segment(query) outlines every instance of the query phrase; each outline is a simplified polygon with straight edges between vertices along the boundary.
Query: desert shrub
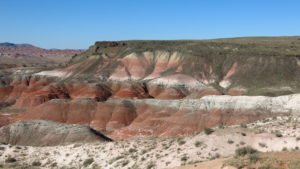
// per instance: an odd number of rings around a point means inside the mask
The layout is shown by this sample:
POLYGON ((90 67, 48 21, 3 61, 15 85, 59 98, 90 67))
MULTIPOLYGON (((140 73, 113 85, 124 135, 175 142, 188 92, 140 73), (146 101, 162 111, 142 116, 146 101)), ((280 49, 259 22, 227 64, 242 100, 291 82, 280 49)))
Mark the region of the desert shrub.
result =
POLYGON ((177 141, 179 145, 182 145, 186 143, 186 142, 183 138, 179 138, 177 141))
POLYGON ((247 155, 254 154, 258 152, 257 150, 251 147, 247 146, 248 147, 242 147, 235 150, 235 155, 238 156, 242 156, 247 155))
POLYGON ((137 152, 137 150, 133 148, 130 148, 129 151, 131 153, 137 152))
POLYGON ((247 125, 245 123, 241 123, 240 126, 242 128, 247 128, 247 125))
POLYGON ((196 147, 200 147, 203 143, 200 141, 196 141, 195 144, 196 147))
POLYGON ((214 130, 210 128, 205 128, 204 131, 205 134, 208 135, 209 135, 214 132, 214 130))
POLYGON ((219 125, 218 128, 220 129, 224 129, 226 127, 223 125, 219 125))
POLYGON ((32 166, 41 166, 41 163, 38 161, 34 161, 32 164, 32 166))
POLYGON ((242 132, 241 134, 242 136, 246 136, 247 134, 242 132))
POLYGON ((246 143, 244 141, 240 141, 240 145, 245 145, 246 143))
POLYGON ((92 158, 88 158, 90 159, 86 159, 83 163, 84 166, 86 167, 93 163, 94 161, 94 159, 92 158))
POLYGON ((260 147, 266 147, 266 144, 264 143, 260 143, 262 142, 258 143, 260 147))
POLYGON ((123 155, 119 155, 121 156, 118 156, 113 159, 112 159, 110 163, 114 163, 113 162, 121 159, 125 157, 123 155))
POLYGON ((219 158, 220 158, 220 154, 218 153, 216 153, 216 154, 208 159, 213 160, 219 158))
POLYGON ((181 158, 181 162, 182 161, 186 162, 188 159, 189 158, 185 155, 181 158))
POLYGON ((254 153, 249 155, 249 159, 250 163, 255 163, 259 161, 259 157, 257 153, 254 153))
POLYGON ((4 161, 7 163, 13 163, 17 161, 15 158, 9 157, 4 161))
POLYGON ((129 162, 129 160, 126 160, 122 161, 122 167, 126 166, 129 162))
POLYGON ((56 167, 57 165, 57 163, 55 162, 51 164, 51 167, 56 167))
POLYGON ((147 169, 151 169, 155 168, 156 165, 152 162, 147 165, 147 169))
POLYGON ((272 131, 272 133, 276 135, 276 137, 282 137, 283 136, 281 132, 277 130, 276 131, 272 131))
POLYGON ((234 141, 229 139, 227 142, 229 144, 233 144, 234 142, 234 141))

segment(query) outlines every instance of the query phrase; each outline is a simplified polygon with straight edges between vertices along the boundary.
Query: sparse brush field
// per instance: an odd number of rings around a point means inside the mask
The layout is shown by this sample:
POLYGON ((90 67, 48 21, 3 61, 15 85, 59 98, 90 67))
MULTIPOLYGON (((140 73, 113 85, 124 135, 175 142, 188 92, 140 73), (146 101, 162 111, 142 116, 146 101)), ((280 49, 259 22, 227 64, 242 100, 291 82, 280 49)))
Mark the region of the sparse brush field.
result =
MULTIPOLYGON (((300 146, 300 129, 297 123, 300 117, 294 116, 287 116, 265 119, 249 124, 211 128, 214 132, 208 135, 204 132, 198 133, 193 136, 173 138, 167 138, 145 137, 116 142, 98 143, 80 143, 49 147, 16 146, 0 144, 0 167, 7 168, 14 168, 22 166, 25 168, 88 168, 126 168, 130 169, 139 168, 143 169, 146 168, 169 168, 191 164, 200 166, 199 162, 211 161, 217 159, 223 163, 228 165, 232 165, 237 167, 250 164, 254 167, 271 163, 277 156, 284 157, 282 161, 287 162, 284 158, 300 156, 298 150, 300 146), (277 154, 276 151, 285 151, 277 154), (275 151, 268 153, 261 152, 275 151), (251 147, 248 149, 243 147, 251 147)), ((292 169, 299 164, 291 158, 291 162, 285 163, 292 169)), ((273 167, 280 165, 279 160, 273 167)))
POLYGON ((236 156, 227 160, 224 162, 224 166, 233 166, 237 168, 241 168, 266 169, 299 169, 300 167, 300 151, 293 149, 295 150, 278 152, 256 153, 236 156))

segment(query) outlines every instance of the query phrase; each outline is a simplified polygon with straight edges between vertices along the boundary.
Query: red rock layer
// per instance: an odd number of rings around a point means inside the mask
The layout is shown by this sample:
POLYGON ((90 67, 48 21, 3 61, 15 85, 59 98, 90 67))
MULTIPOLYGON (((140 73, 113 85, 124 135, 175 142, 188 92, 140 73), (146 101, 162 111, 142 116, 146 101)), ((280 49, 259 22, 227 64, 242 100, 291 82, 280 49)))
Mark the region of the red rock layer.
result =
POLYGON ((199 98, 206 95, 216 94, 217 95, 222 94, 215 90, 208 89, 194 90, 188 90, 184 87, 176 86, 176 87, 152 84, 148 85, 146 83, 132 82, 109 82, 98 84, 94 83, 74 82, 69 82, 65 83, 61 82, 56 82, 55 78, 35 76, 27 76, 23 77, 17 77, 12 80, 3 81, 0 85, 0 102, 16 102, 14 106, 16 108, 31 108, 46 102, 52 99, 76 99, 87 98, 94 99, 98 101, 104 101, 110 98, 115 99, 133 98, 142 99, 146 98, 169 99, 181 99, 192 94, 192 98, 199 98))
POLYGON ((218 125, 229 125, 249 122, 266 117, 272 116, 272 114, 266 112, 262 113, 253 113, 253 110, 230 110, 226 109, 206 110, 198 110, 192 111, 188 109, 171 107, 166 105, 156 105, 139 102, 135 102, 131 100, 125 100, 98 102, 87 99, 70 101, 69 100, 58 100, 53 100, 40 105, 25 113, 19 115, 9 121, 10 123, 18 121, 37 119, 49 120, 66 123, 83 124, 87 124, 97 130, 115 131, 108 137, 115 139, 123 139, 142 135, 166 137, 170 136, 187 135, 202 130, 206 127, 210 127, 218 125))

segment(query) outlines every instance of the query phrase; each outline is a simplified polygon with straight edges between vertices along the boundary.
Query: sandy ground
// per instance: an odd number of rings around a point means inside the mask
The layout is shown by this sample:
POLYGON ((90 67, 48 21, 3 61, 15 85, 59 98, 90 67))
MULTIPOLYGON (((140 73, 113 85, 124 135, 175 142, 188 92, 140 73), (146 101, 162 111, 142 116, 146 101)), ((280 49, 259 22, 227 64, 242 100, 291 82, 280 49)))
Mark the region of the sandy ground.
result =
MULTIPOLYGON (((207 136, 203 131, 192 136, 173 138, 165 138, 145 137, 132 139, 118 142, 96 143, 80 143, 48 147, 40 147, 0 145, 0 164, 5 165, 12 165, 5 162, 9 157, 15 158, 17 160, 14 164, 31 166, 33 162, 41 162, 41 168, 60 168, 64 167, 71 168, 98 168, 113 169, 118 168, 145 169, 156 168, 154 169, 171 168, 184 165, 191 164, 189 167, 193 167, 202 161, 210 161, 215 159, 219 159, 203 165, 208 165, 210 169, 218 168, 221 162, 220 158, 225 158, 233 155, 235 150, 240 147, 248 145, 253 147, 263 152, 274 151, 280 151, 283 149, 294 149, 300 146, 300 127, 298 124, 300 117, 296 116, 290 116, 286 117, 281 117, 264 119, 251 124, 222 127, 222 126, 214 128, 215 132, 207 136), (89 158, 91 164, 87 164, 89 158)), ((200 167, 205 169, 207 167, 200 167)), ((195 167, 199 168, 200 165, 195 167)))

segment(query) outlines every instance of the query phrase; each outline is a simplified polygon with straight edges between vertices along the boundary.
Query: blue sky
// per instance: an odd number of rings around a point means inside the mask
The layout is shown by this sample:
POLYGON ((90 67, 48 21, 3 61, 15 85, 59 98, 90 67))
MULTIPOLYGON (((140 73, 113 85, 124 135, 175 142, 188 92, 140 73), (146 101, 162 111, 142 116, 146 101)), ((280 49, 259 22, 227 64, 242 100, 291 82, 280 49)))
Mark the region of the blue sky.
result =
POLYGON ((109 40, 155 39, 162 39, 166 40, 177 39, 202 39, 232 37, 251 36, 283 36, 300 35, 300 0, 0 0, 0 42, 29 43, 46 48, 87 48, 96 41, 109 40))

